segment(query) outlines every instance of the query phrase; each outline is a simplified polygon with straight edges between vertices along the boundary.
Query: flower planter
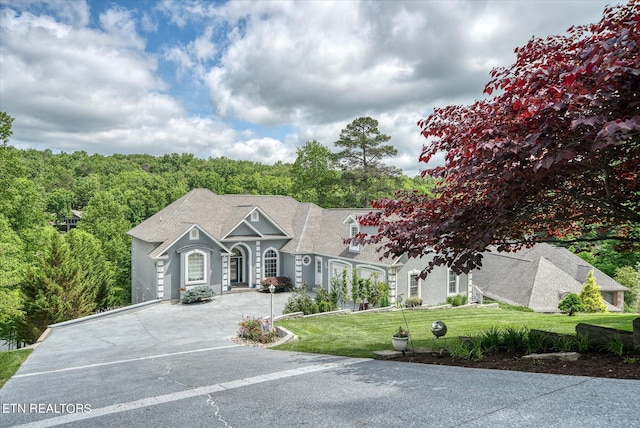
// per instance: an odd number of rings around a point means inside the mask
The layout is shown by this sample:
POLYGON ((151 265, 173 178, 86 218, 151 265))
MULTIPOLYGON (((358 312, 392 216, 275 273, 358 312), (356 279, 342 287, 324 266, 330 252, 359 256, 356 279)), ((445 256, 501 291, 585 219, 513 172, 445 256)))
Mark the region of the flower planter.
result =
POLYGON ((408 342, 409 338, 407 337, 392 337, 392 345, 394 350, 403 352, 407 350, 408 348, 408 342))

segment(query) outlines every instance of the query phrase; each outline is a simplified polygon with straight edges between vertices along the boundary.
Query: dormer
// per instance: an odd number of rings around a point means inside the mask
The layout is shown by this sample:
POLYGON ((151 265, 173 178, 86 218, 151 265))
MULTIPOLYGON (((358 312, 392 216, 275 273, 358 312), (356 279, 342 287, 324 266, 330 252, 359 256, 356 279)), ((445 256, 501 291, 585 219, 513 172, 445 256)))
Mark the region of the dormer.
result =
MULTIPOLYGON (((349 226, 349 238, 354 238, 360 231, 360 224, 354 216, 350 215, 342 222, 349 226)), ((361 249, 361 246, 350 242, 349 245, 349 252, 359 253, 361 249)))

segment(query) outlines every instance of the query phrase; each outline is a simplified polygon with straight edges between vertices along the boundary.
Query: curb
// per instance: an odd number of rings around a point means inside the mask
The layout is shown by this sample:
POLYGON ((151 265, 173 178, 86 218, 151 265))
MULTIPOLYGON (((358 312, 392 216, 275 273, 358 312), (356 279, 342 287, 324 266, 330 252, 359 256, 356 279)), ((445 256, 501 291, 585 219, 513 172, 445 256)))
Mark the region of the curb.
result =
POLYGON ((278 326, 277 329, 285 333, 285 336, 280 339, 277 341, 269 345, 268 348, 274 347, 292 341, 297 341, 299 337, 290 331, 282 327, 278 326))
POLYGON ((120 308, 98 313, 83 317, 54 324, 48 325, 48 330, 54 328, 67 326, 93 320, 96 319, 134 310, 147 306, 154 304, 158 304, 162 302, 162 300, 153 300, 120 308))

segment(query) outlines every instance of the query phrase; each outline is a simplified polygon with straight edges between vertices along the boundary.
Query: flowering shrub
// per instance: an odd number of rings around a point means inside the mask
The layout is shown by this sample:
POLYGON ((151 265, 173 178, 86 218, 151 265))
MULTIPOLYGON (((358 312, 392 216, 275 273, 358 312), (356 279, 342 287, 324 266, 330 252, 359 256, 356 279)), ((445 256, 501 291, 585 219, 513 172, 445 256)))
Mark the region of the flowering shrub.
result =
POLYGON ((261 285, 260 291, 265 292, 269 292, 269 286, 273 284, 276 288, 275 292, 279 292, 286 291, 290 290, 291 286, 291 281, 289 277, 280 276, 276 277, 268 277, 263 280, 260 285, 261 285))
POLYGON ((269 320, 263 320, 258 318, 247 316, 239 323, 238 337, 261 343, 271 343, 277 340, 277 334, 275 330, 271 330, 271 325, 269 320))

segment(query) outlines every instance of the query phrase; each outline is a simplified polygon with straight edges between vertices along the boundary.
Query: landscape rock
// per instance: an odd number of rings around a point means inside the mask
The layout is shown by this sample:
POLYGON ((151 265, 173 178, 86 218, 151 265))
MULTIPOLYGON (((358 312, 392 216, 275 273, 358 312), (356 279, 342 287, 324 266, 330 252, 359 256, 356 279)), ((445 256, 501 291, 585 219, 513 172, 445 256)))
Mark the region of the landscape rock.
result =
POLYGON ((566 361, 576 361, 580 358, 580 354, 576 352, 557 352, 555 353, 531 354, 523 356, 522 355, 522 359, 549 360, 566 361))

